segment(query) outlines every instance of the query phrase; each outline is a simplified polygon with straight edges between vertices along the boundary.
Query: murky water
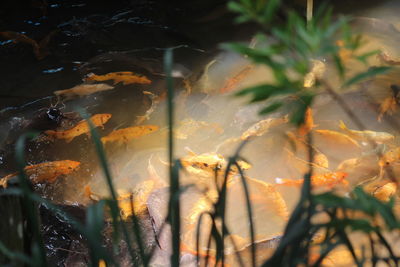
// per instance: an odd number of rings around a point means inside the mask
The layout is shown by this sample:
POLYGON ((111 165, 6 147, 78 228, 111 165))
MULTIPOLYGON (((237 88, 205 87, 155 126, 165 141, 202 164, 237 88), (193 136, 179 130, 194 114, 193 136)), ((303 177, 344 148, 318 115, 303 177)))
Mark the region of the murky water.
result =
MULTIPOLYGON (((43 114, 52 104, 74 117, 61 126, 68 129, 68 124, 79 120, 79 114, 74 113, 79 108, 90 114, 108 113, 113 115, 103 129, 98 128, 100 136, 106 136, 115 130, 132 126, 154 105, 154 110, 143 124, 160 126, 158 131, 121 145, 114 143, 104 145, 118 192, 129 192, 154 175, 167 184, 167 141, 165 85, 162 63, 163 47, 180 46, 175 51, 176 127, 176 157, 186 157, 191 154, 216 153, 227 159, 236 149, 238 142, 222 145, 226 140, 239 137, 247 129, 262 118, 256 114, 262 105, 245 105, 246 101, 221 92, 228 79, 250 64, 236 54, 215 51, 219 42, 245 36, 242 40, 249 40, 252 32, 243 27, 236 33, 231 30, 214 39, 204 34, 208 24, 216 24, 215 33, 223 33, 231 15, 219 21, 218 16, 227 14, 217 6, 212 13, 205 12, 189 21, 187 13, 192 10, 184 5, 180 11, 187 15, 185 23, 167 13, 164 18, 154 15, 154 9, 171 8, 160 4, 147 2, 124 5, 103 6, 83 1, 49 2, 45 16, 39 7, 37 16, 22 14, 23 19, 7 30, 23 32, 39 41, 56 27, 59 31, 50 43, 51 54, 41 61, 35 59, 30 46, 3 41, 0 45, 0 53, 3 78, 0 85, 2 89, 0 136, 2 147, 0 158, 0 173, 4 175, 14 172, 16 168, 13 158, 14 143, 19 135, 30 130, 43 131, 60 127, 43 114), (65 89, 81 84, 84 77, 91 73, 102 74, 118 71, 128 71, 147 76, 152 84, 116 84, 114 89, 62 102, 51 96, 53 91, 65 89), (151 91, 160 100, 155 104, 144 91, 151 91)), ((29 142, 26 151, 28 164, 67 159, 82 162, 79 170, 49 185, 38 186, 37 191, 57 204, 85 206, 92 202, 84 190, 88 186, 97 196, 106 197, 108 192, 91 138, 85 134, 68 143, 63 140, 29 142)), ((294 128, 286 124, 275 127, 270 133, 251 140, 241 155, 253 166, 245 172, 249 177, 268 183, 270 190, 283 198, 286 210, 291 211, 298 199, 299 189, 275 185, 276 178, 298 178, 303 174, 305 155, 297 154, 301 167, 289 159, 285 149, 290 147, 286 135, 294 128)), ((381 5, 355 10, 354 26, 366 35, 364 51, 382 49, 396 59, 400 54, 397 43, 400 38, 400 23, 396 15, 400 10, 398 1, 386 1, 381 5)), ((394 71, 387 76, 364 83, 359 87, 343 93, 343 97, 363 123, 371 130, 388 132, 397 136, 398 130, 393 123, 395 115, 378 123, 379 103, 391 94, 390 86, 398 83, 398 73, 394 71)), ((279 213, 279 204, 257 186, 253 184, 253 206, 257 240, 271 240, 281 234, 287 218, 279 213)), ((240 237, 248 245, 248 224, 244 199, 237 176, 228 195, 228 223, 231 233, 240 237)), ((355 126, 336 103, 326 95, 319 95, 313 108, 314 120, 319 129, 338 130, 338 120, 344 120, 352 130, 355 126)), ((187 192, 182 196, 183 208, 183 240, 193 246, 193 223, 196 219, 196 206, 200 210, 202 195, 196 190, 187 192)), ((342 161, 370 152, 368 146, 363 144, 360 151, 332 148, 331 144, 322 138, 313 144, 329 158, 328 171, 334 171, 342 161)), ((255 66, 233 90, 267 81, 272 75, 264 68, 255 66)), ((378 166, 369 169, 363 168, 349 171, 348 181, 353 185, 364 179, 373 177, 380 170, 378 166)), ((189 172, 182 172, 182 184, 198 184, 200 179, 189 172)), ((166 213, 166 207, 153 205, 151 212, 166 213)), ((328 65, 328 74, 334 87, 339 85, 328 65)), ((51 240, 55 236, 49 235, 49 252, 59 240, 51 240)), ((351 63, 349 67, 354 73, 363 66, 351 63)), ((368 63, 371 67, 382 63, 373 57, 368 63)), ((280 118, 284 114, 276 113, 267 118, 280 118)), ((212 176, 208 176, 206 185, 210 187, 212 176)), ((166 201, 166 195, 152 196, 166 201)), ((345 8, 339 3, 338 9, 345 8)))

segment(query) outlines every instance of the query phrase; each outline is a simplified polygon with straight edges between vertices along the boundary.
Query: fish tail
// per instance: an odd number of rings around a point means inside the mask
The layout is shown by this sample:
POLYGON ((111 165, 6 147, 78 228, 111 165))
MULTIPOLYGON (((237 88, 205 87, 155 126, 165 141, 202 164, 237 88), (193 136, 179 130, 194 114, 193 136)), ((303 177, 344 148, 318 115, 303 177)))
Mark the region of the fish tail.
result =
POLYGON ((289 179, 275 178, 275 182, 277 185, 294 186, 298 186, 299 184, 299 182, 298 181, 289 179))
POLYGON ((344 122, 341 120, 339 122, 339 126, 342 130, 347 131, 348 129, 344 122))
POLYGON ((69 137, 71 138, 67 138, 65 139, 66 143, 70 143, 74 138, 75 137, 69 137))

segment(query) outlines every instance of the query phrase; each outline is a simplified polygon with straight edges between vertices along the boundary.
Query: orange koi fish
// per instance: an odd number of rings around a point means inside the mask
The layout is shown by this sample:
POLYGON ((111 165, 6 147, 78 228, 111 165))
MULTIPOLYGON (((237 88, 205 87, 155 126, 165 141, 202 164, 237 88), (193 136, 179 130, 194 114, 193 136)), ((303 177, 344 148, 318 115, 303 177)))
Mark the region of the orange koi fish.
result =
POLYGON ((138 138, 142 136, 150 134, 158 130, 160 126, 154 125, 143 125, 141 126, 135 126, 116 130, 112 131, 109 135, 106 136, 101 138, 101 140, 103 144, 104 145, 109 142, 116 142, 119 144, 126 144, 133 139, 138 138))
POLYGON ((386 143, 391 141, 394 140, 394 136, 391 134, 384 132, 378 132, 366 130, 362 131, 352 130, 347 128, 347 127, 341 119, 338 126, 351 137, 357 140, 366 141, 372 141, 378 143, 386 143))
POLYGON ((152 82, 145 76, 141 75, 137 75, 132 72, 127 71, 125 72, 114 72, 108 73, 104 75, 97 75, 92 73, 88 75, 85 79, 85 81, 102 81, 113 80, 115 85, 116 84, 121 82, 124 84, 122 85, 135 84, 149 84, 152 82))
POLYGON ((230 92, 238 86, 238 84, 242 82, 248 75, 253 69, 254 67, 250 65, 249 65, 244 68, 241 71, 231 78, 227 80, 223 87, 220 89, 220 93, 225 93, 230 92))
MULTIPOLYGON (((314 175, 311 177, 311 182, 312 186, 317 187, 327 187, 331 188, 336 185, 338 184, 342 184, 347 185, 348 181, 344 179, 346 178, 348 174, 343 172, 333 172, 331 173, 330 173, 314 175)), ((276 178, 276 183, 280 185, 293 186, 301 186, 303 183, 304 179, 293 180, 291 179, 286 179, 276 178)))
MULTIPOLYGON (((52 183, 60 176, 69 174, 78 168, 80 164, 80 162, 68 160, 62 160, 58 161, 46 162, 33 165, 26 166, 24 169, 26 175, 34 184, 47 182, 52 183)), ((6 187, 9 180, 19 174, 18 172, 6 176, 0 179, 0 187, 6 187)))
POLYGON ((397 102, 395 97, 392 96, 385 98, 380 105, 379 110, 378 120, 380 123, 385 113, 386 114, 392 115, 397 109, 397 102))
POLYGON ((314 123, 312 112, 312 108, 308 107, 305 113, 304 122, 298 129, 298 132, 300 136, 304 136, 310 132, 316 126, 314 123))
MULTIPOLYGON (((67 143, 71 142, 74 138, 83 134, 91 135, 90 134, 90 129, 89 124, 85 121, 87 120, 83 120, 76 124, 73 128, 64 131, 60 131, 48 130, 44 132, 47 135, 53 137, 57 139, 65 139, 67 143)), ((100 127, 104 129, 104 124, 110 119, 112 115, 110 114, 96 114, 90 118, 91 121, 95 127, 100 127)))
POLYGON ((353 55, 353 51, 347 48, 345 42, 342 40, 338 40, 337 39, 336 44, 339 48, 338 55, 341 61, 345 62, 351 59, 352 55, 353 55))
POLYGON ((363 188, 365 192, 369 193, 373 196, 379 200, 384 202, 388 202, 393 195, 395 195, 395 194, 397 190, 397 185, 395 184, 397 183, 379 180, 377 182, 373 182, 364 186, 363 188))

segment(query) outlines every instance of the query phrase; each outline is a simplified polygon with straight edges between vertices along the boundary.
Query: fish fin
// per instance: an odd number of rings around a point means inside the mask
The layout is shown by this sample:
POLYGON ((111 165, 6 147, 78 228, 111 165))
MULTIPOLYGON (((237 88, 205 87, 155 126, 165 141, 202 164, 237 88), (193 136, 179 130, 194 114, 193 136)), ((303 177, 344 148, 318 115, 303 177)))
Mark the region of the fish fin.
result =
POLYGON ((74 138, 75 137, 69 137, 71 138, 67 138, 65 139, 66 143, 70 143, 74 138))
POLYGON ((191 156, 197 156, 197 154, 192 150, 188 147, 187 146, 183 149, 187 152, 189 152, 187 153, 191 156))
POLYGON ((345 131, 348 130, 347 126, 345 124, 341 119, 339 122, 339 127, 343 130, 345 131))

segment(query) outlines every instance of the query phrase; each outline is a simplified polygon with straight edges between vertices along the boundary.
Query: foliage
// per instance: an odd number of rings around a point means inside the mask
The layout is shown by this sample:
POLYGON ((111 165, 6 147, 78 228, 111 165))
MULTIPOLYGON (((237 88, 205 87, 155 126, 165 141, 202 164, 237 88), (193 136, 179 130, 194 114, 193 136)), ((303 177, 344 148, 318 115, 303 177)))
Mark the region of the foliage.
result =
MULTIPOLYGON (((322 8, 315 15, 312 20, 308 21, 296 11, 290 9, 278 0, 271 1, 255 0, 242 0, 230 2, 229 6, 231 10, 239 13, 238 22, 254 21, 260 24, 261 32, 255 36, 257 47, 250 47, 244 44, 234 43, 224 45, 224 47, 235 51, 245 56, 252 62, 268 67, 273 75, 274 81, 242 90, 236 94, 240 96, 250 95, 252 102, 268 101, 266 106, 260 113, 265 114, 270 113, 280 108, 284 108, 291 113, 291 121, 298 126, 304 121, 304 112, 311 104, 316 94, 324 89, 325 80, 317 80, 312 88, 304 88, 304 78, 312 69, 312 60, 318 60, 325 62, 334 62, 338 73, 345 79, 346 75, 346 68, 343 62, 345 53, 352 59, 365 63, 368 57, 375 55, 376 51, 361 54, 357 53, 362 43, 362 36, 352 34, 348 25, 349 18, 340 17, 333 21, 330 9, 322 8), (283 21, 278 15, 278 11, 284 12, 287 20, 283 21)), ((386 72, 389 67, 373 67, 349 77, 343 82, 342 89, 360 81, 386 72)))
MULTIPOLYGON (((352 34, 348 25, 349 18, 340 17, 333 21, 330 9, 322 7, 308 23, 297 11, 288 8, 283 1, 239 0, 229 3, 230 9, 239 14, 237 22, 257 22, 260 26, 260 33, 256 36, 257 46, 253 47, 238 43, 224 45, 224 47, 235 51, 245 56, 254 63, 266 66, 274 76, 273 81, 247 88, 237 93, 238 96, 251 96, 251 103, 265 101, 266 106, 260 113, 267 114, 282 108, 291 114, 291 122, 296 125, 300 125, 304 122, 305 112, 317 94, 325 90, 334 97, 351 117, 356 118, 325 79, 316 75, 314 84, 307 89, 304 85, 304 76, 313 71, 312 61, 332 62, 342 82, 339 89, 343 89, 388 71, 389 67, 375 67, 367 68, 367 58, 377 54, 377 50, 362 54, 358 53, 362 40, 361 36, 352 34), (366 69, 349 77, 344 61, 349 59, 364 63, 366 69), (280 10, 286 14, 286 21, 282 21, 278 15, 280 10)), ((340 245, 345 245, 350 252, 355 263, 359 266, 367 262, 366 253, 358 254, 349 236, 355 232, 362 232, 370 241, 370 255, 368 259, 374 266, 381 260, 394 266, 398 266, 398 259, 382 232, 398 229, 400 225, 394 213, 394 200, 384 203, 367 194, 360 188, 355 188, 351 197, 339 196, 331 192, 315 195, 311 192, 310 178, 312 174, 312 137, 310 133, 308 137, 309 148, 310 172, 306 174, 301 197, 287 224, 281 243, 271 258, 262 266, 289 266, 306 265, 319 266, 330 253, 340 245), (320 215, 328 216, 326 223, 315 223, 312 219, 320 215), (378 256, 377 245, 382 245, 389 257, 378 256), (315 238, 319 235, 324 235, 323 241, 316 243, 315 238), (318 257, 314 258, 316 250, 318 257)))

